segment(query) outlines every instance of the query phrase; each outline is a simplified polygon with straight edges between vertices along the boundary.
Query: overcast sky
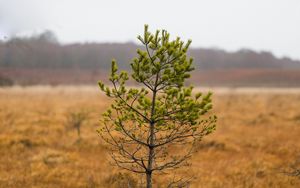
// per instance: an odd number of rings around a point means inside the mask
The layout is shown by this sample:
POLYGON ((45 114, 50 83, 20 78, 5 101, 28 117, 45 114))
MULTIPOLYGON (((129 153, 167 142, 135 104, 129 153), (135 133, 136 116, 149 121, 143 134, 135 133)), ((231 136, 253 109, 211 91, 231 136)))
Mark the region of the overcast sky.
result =
POLYGON ((192 38, 194 47, 216 47, 231 51, 237 50, 241 48, 249 48, 259 51, 264 50, 271 51, 280 57, 285 56, 300 59, 300 0, 183 0, 126 0, 108 0, 104 1, 98 0, 0 0, 0 40, 4 40, 5 36, 9 37, 22 34, 29 34, 41 31, 47 29, 54 31, 61 42, 67 43, 76 42, 123 42, 132 41, 136 42, 136 35, 143 32, 143 26, 146 22, 152 30, 159 29, 166 29, 174 36, 180 36, 184 39, 192 38))

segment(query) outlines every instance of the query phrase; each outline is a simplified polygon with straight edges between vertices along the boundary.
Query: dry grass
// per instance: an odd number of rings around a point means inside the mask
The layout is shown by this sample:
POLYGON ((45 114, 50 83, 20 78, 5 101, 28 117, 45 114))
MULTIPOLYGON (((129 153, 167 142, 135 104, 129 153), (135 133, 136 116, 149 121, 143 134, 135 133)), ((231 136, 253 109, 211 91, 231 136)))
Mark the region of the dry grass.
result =
MULTIPOLYGON (((40 87, 18 88, 17 87, 0 89, 0 187, 47 187, 51 188, 60 187, 69 188, 84 187, 127 187, 128 183, 135 184, 139 178, 128 175, 109 164, 106 149, 101 145, 101 141, 96 132, 99 118, 104 109, 109 105, 109 101, 94 88, 88 87, 59 87, 55 88, 47 87, 40 87), (83 109, 91 112, 89 120, 82 125, 82 141, 76 142, 78 134, 74 131, 66 131, 65 126, 67 112, 78 109, 83 109)), ((201 151, 192 158, 193 164, 187 171, 198 176, 193 183, 191 187, 300 187, 300 178, 286 175, 282 171, 292 171, 294 167, 300 169, 300 92, 260 92, 216 91, 214 98, 215 111, 219 118, 217 131, 204 140, 199 147, 201 151)), ((163 180, 159 178, 157 184, 163 180)))

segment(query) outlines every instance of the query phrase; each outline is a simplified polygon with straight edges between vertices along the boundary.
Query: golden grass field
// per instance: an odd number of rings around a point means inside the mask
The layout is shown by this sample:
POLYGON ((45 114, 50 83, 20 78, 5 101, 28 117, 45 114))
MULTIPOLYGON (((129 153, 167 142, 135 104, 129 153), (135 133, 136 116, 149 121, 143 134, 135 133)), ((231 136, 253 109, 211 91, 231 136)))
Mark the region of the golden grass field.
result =
MULTIPOLYGON (((64 188, 95 187, 127 187, 127 179, 134 183, 140 178, 120 170, 109 163, 108 152, 102 144, 96 130, 102 113, 109 104, 109 100, 95 87, 53 87, 22 87, 0 88, 0 187, 64 188), (67 114, 79 110, 89 111, 89 119, 83 124, 81 141, 77 142, 77 131, 65 129, 67 114)), ((199 147, 201 151, 192 158, 192 165, 188 170, 190 174, 195 174, 197 178, 192 183, 191 187, 215 188, 220 187, 230 188, 235 187, 245 188, 256 187, 268 187, 277 188, 300 187, 300 178, 288 175, 282 172, 292 172, 296 169, 300 169, 300 90, 265 90, 251 89, 247 90, 213 89, 214 112, 219 116, 217 129, 214 133, 205 138, 199 147)), ((155 180, 157 186, 164 187, 162 183, 167 181, 161 177, 155 180)))

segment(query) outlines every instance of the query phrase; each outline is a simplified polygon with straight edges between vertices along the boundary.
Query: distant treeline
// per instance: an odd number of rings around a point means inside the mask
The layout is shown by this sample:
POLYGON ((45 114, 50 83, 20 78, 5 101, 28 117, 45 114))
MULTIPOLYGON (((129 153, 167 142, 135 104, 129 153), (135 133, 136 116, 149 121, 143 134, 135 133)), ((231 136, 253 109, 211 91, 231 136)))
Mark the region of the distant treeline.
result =
MULTIPOLYGON (((89 69, 94 70, 96 69, 105 70, 109 69, 111 60, 113 57, 118 61, 120 68, 129 68, 129 64, 133 57, 135 57, 136 49, 142 47, 132 43, 87 43, 81 44, 79 43, 63 45, 59 43, 51 32, 46 32, 37 36, 26 38, 14 38, 4 42, 0 42, 0 68, 15 68, 28 69, 32 68, 47 69, 89 69)), ((217 70, 240 69, 283 69, 287 70, 292 69, 300 69, 300 61, 293 60, 289 58, 277 58, 269 52, 257 52, 245 49, 235 52, 230 53, 223 50, 215 49, 192 48, 190 51, 190 55, 195 58, 195 67, 199 70, 217 70)))

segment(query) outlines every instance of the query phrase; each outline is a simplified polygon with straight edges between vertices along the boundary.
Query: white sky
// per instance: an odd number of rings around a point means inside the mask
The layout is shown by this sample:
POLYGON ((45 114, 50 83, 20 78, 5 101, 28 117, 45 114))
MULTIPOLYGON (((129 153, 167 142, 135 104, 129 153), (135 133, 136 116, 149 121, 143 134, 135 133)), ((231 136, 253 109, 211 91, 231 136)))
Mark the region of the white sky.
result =
POLYGON ((161 29, 166 29, 174 36, 180 36, 184 39, 192 38, 194 47, 217 47, 232 51, 242 48, 248 48, 256 50, 266 50, 271 51, 278 56, 291 56, 289 57, 300 59, 300 0, 147 0, 102 0, 0 0, 0 39, 6 37, 27 33, 39 32, 46 29, 49 29, 55 32, 61 42, 67 43, 92 41, 103 42, 118 42, 137 41, 136 36, 142 32, 144 23, 149 24, 150 30, 161 29))

